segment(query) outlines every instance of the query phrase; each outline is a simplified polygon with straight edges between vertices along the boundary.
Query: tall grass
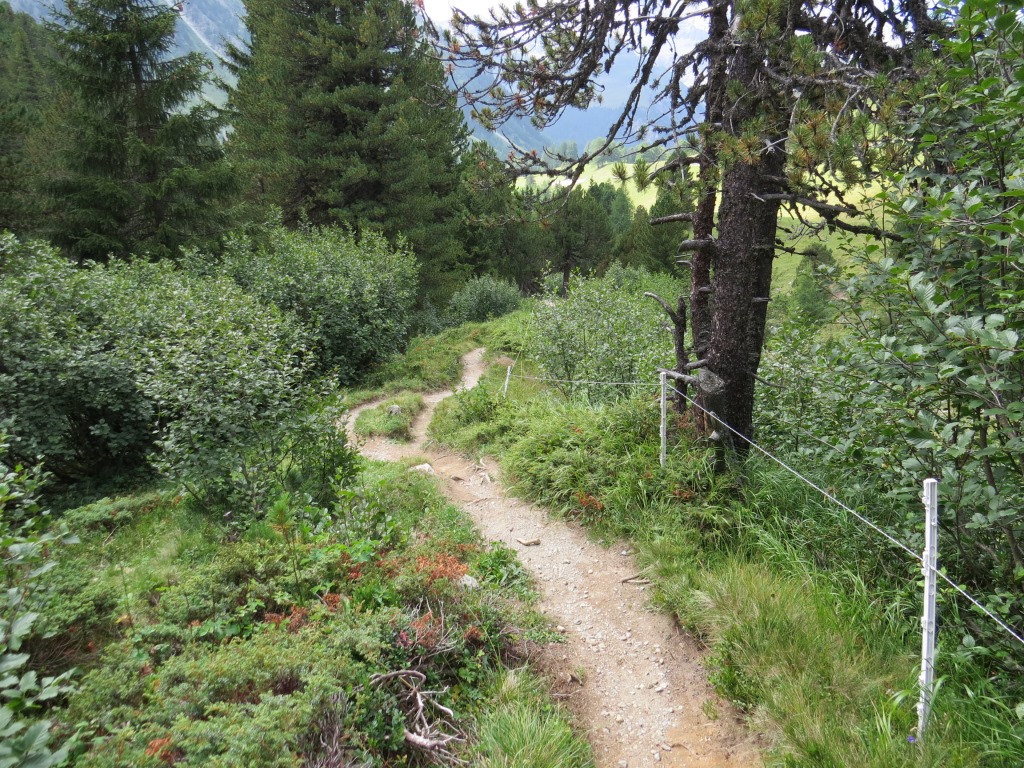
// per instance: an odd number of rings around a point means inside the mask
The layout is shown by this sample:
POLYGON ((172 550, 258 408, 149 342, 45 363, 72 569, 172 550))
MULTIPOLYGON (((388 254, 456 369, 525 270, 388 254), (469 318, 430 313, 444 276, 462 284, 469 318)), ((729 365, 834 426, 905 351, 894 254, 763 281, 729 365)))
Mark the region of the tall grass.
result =
MULTIPOLYGON (((446 422, 459 428, 436 431, 440 439, 477 430, 476 451, 498 451, 507 477, 517 492, 586 523, 605 537, 628 536, 637 546, 640 563, 655 585, 656 599, 709 644, 712 682, 775 738, 767 763, 787 767, 1024 766, 1024 732, 1010 703, 995 696, 969 658, 955 655, 958 638, 944 646, 945 678, 937 696, 926 739, 917 738, 918 601, 914 562, 865 533, 860 523, 822 501, 821 495, 772 465, 752 459, 731 475, 716 475, 712 453, 687 439, 686 421, 673 425, 674 447, 665 468, 658 465, 658 412, 654 400, 635 400, 594 407, 571 403, 533 390, 524 400, 513 386, 507 402, 447 413, 446 422)), ((893 509, 864 489, 847 501, 884 524, 898 525, 893 509)), ((471 404, 468 394, 451 407, 471 404)))
POLYGON ((422 412, 425 404, 422 396, 416 393, 404 392, 389 398, 380 404, 364 411, 357 416, 353 429, 357 435, 365 437, 374 436, 381 436, 404 440, 409 440, 411 426, 416 416, 422 412))
POLYGON ((593 764, 589 744, 578 734, 574 733, 561 710, 555 707, 537 679, 523 671, 509 670, 498 675, 489 692, 490 708, 479 717, 477 733, 480 768, 591 768, 593 764))

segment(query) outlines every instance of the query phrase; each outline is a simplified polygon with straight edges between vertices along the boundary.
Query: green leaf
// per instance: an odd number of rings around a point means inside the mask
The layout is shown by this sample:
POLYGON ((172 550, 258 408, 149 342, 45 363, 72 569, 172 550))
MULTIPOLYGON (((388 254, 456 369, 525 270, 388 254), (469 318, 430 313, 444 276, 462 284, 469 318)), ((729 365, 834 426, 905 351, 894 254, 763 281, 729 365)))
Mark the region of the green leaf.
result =
POLYGON ((29 654, 23 654, 5 653, 0 655, 0 674, 6 673, 19 668, 26 664, 30 658, 29 654))
POLYGON ((30 633, 32 625, 38 617, 38 613, 32 612, 27 612, 16 618, 10 628, 7 643, 12 650, 18 650, 26 636, 30 633))

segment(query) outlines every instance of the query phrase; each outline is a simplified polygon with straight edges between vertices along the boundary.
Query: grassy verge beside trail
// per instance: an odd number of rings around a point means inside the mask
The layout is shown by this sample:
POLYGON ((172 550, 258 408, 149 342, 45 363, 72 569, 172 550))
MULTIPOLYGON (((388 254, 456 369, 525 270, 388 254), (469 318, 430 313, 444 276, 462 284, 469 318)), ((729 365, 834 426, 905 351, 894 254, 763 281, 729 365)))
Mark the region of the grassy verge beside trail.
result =
POLYGON ((527 308, 486 323, 468 323, 445 331, 434 336, 417 337, 412 339, 405 353, 397 356, 371 373, 363 387, 345 391, 342 404, 351 408, 382 396, 392 395, 403 391, 428 392, 454 387, 459 381, 462 373, 461 357, 476 348, 483 346, 494 354, 507 353, 515 354, 521 347, 525 327, 531 322, 531 313, 527 308))
POLYGON ((884 768, 935 766, 1014 766, 1024 765, 1024 731, 1010 704, 994 695, 980 672, 957 655, 958 638, 943 638, 939 691, 926 739, 915 738, 919 617, 913 565, 882 551, 865 558, 864 532, 828 508, 789 475, 754 458, 728 475, 715 475, 712 456, 691 439, 685 417, 673 426, 673 446, 666 468, 658 464, 658 408, 653 398, 598 406, 574 404, 538 390, 537 383, 512 379, 507 398, 500 395, 500 377, 495 371, 476 390, 455 395, 436 414, 430 432, 438 441, 468 452, 497 454, 514 491, 588 525, 601 538, 629 537, 648 576, 654 582, 658 601, 709 645, 712 683, 774 740, 767 764, 787 768, 833 766, 884 768))
POLYGON ((382 436, 402 440, 409 440, 411 426, 415 418, 424 409, 424 400, 420 394, 405 392, 389 398, 380 404, 364 411, 357 416, 354 427, 355 434, 363 437, 382 436))

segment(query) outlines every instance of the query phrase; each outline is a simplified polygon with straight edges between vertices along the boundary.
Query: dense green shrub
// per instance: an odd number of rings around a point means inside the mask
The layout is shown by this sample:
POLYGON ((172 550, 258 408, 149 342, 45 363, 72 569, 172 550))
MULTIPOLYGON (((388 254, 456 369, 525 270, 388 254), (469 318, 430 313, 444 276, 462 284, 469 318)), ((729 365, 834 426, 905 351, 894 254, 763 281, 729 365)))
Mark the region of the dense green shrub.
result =
POLYGON ((169 263, 120 263, 77 270, 44 245, 23 245, 7 235, 0 242, 0 342, 0 419, 11 419, 16 440, 10 454, 20 460, 42 454, 53 472, 67 481, 146 462, 189 485, 200 497, 229 509, 259 510, 282 489, 303 492, 329 504, 337 470, 350 477, 354 459, 328 412, 309 417, 308 371, 310 342, 298 323, 272 307, 264 306, 225 276, 200 276, 169 263))
POLYGON ((314 228, 292 231, 276 227, 261 246, 238 239, 231 244, 223 262, 223 271, 257 299, 295 317, 307 328, 313 340, 314 370, 321 373, 332 372, 347 386, 363 377, 369 368, 386 360, 405 345, 416 291, 417 268, 414 257, 404 245, 393 247, 382 237, 371 232, 358 237, 342 229, 314 228))
POLYGON ((96 279, 104 279, 111 294, 129 298, 109 310, 106 327, 119 338, 119 352, 131 367, 139 390, 153 405, 157 452, 151 462, 168 476, 183 479, 197 497, 230 513, 260 511, 281 488, 312 482, 327 497, 334 468, 311 469, 329 456, 348 464, 343 437, 333 429, 330 413, 299 423, 309 406, 303 382, 308 368, 307 337, 294 321, 259 303, 225 277, 199 277, 165 264, 139 264, 96 270, 96 279), (319 479, 294 477, 310 472, 318 473, 319 479), (319 450, 306 444, 310 441, 319 442, 319 450), (296 463, 297 453, 307 459, 296 463))
POLYGON ((0 235, 0 420, 13 418, 11 456, 26 464, 43 455, 49 471, 62 480, 77 479, 144 463, 153 440, 154 404, 140 393, 131 363, 118 353, 119 340, 105 322, 113 305, 130 301, 129 297, 112 295, 92 271, 78 270, 53 250, 40 243, 21 243, 10 234, 0 235))
MULTIPOLYGON (((951 41, 936 50, 942 62, 928 91, 907 108, 911 118, 902 137, 925 160, 896 177, 881 198, 886 223, 900 238, 884 247, 871 243, 840 292, 841 319, 852 331, 828 342, 804 337, 766 355, 765 378, 789 384, 785 390, 762 392, 762 420, 790 446, 797 445, 817 467, 829 463, 847 476, 869 476, 875 496, 902 503, 882 522, 917 551, 924 529, 918 498, 924 478, 939 478, 942 501, 940 559, 948 573, 1012 626, 1020 627, 1024 614, 1021 584, 1024 579, 1024 344, 1024 276, 1019 265, 1024 242, 1024 207, 1021 177, 1024 135, 1018 128, 1024 116, 1017 52, 1024 43, 1024 31, 1014 13, 993 2, 970 2, 958 14, 951 41)), ((955 641, 963 640, 963 651, 979 658, 1019 692, 1024 650, 989 619, 961 614, 955 641)))
POLYGON ((456 325, 468 322, 484 322, 504 315, 514 311, 520 306, 522 298, 517 287, 512 284, 491 276, 486 275, 471 279, 453 295, 448 308, 448 314, 452 323, 456 325))
POLYGON ((53 676, 32 666, 31 641, 38 632, 39 619, 50 603, 50 573, 56 564, 52 557, 58 547, 76 542, 67 530, 52 528, 48 513, 38 504, 37 493, 42 481, 41 470, 7 465, 3 460, 9 445, 8 435, 0 430, 0 550, 3 554, 0 572, 0 704, 0 765, 30 765, 46 768, 60 764, 67 758, 67 745, 50 751, 50 721, 43 719, 45 708, 69 690, 68 673, 53 676))
MULTIPOLYGON (((593 401, 606 401, 637 392, 632 387, 577 382, 649 382, 656 387, 658 368, 673 365, 671 333, 665 326, 661 309, 644 296, 652 277, 643 271, 613 266, 603 279, 585 279, 575 275, 570 281, 568 294, 564 299, 551 295, 537 305, 528 348, 529 354, 548 376, 557 380, 553 385, 567 396, 583 395, 593 401)), ((663 290, 672 288, 671 282, 663 278, 657 284, 663 290)))

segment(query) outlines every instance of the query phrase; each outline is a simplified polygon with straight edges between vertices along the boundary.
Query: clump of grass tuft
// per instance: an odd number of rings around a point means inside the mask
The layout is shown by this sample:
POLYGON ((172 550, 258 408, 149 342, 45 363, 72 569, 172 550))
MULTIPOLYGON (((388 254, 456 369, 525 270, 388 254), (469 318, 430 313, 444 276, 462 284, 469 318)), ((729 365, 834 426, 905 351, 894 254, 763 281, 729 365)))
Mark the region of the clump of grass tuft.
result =
POLYGON ((409 392, 400 394, 360 413, 355 422, 354 429, 357 435, 365 437, 380 436, 409 441, 411 426, 415 418, 424 409, 424 402, 421 395, 409 392))
MULTIPOLYGON (((459 381, 462 371, 460 358, 473 349, 487 344, 488 326, 480 323, 467 323, 431 336, 420 336, 411 340, 406 351, 375 371, 368 377, 367 384, 371 387, 380 387, 391 393, 400 389, 427 391, 453 386, 459 381)), ((511 323, 515 321, 510 319, 504 322, 511 323)))
POLYGON ((563 712, 551 703, 543 687, 536 678, 521 670, 510 670, 498 674, 490 693, 494 706, 478 718, 478 748, 483 768, 589 768, 594 765, 589 746, 583 737, 573 732, 563 712))

